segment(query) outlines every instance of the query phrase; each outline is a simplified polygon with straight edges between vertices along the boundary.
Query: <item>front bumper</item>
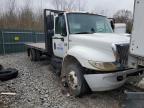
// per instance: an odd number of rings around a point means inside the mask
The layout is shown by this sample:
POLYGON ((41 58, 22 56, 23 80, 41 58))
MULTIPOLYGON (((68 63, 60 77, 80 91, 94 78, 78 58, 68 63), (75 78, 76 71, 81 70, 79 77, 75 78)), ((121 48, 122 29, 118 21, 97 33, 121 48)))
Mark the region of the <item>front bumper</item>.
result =
POLYGON ((131 69, 123 71, 113 73, 99 74, 85 74, 84 77, 87 83, 92 91, 106 91, 115 89, 121 87, 126 81, 129 76, 133 76, 140 75, 138 74, 144 70, 144 68, 140 68, 142 69, 131 69))

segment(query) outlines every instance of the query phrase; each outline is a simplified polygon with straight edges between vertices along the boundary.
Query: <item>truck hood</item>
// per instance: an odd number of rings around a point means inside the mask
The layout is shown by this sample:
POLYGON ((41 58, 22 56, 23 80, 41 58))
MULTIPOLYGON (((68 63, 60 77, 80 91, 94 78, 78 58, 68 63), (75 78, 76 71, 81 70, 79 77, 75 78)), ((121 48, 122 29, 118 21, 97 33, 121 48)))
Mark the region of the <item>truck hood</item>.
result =
POLYGON ((114 43, 115 44, 126 44, 130 42, 130 38, 125 36, 120 35, 113 33, 95 33, 93 34, 71 34, 69 37, 70 42, 69 43, 69 49, 73 49, 78 52, 75 53, 83 52, 82 53, 84 54, 78 55, 82 58, 89 60, 99 61, 108 62, 113 62, 115 61, 115 57, 112 49, 114 43))
POLYGON ((87 40, 88 41, 92 41, 106 43, 113 44, 114 43, 118 44, 119 43, 129 43, 130 39, 131 38, 124 36, 126 35, 121 35, 113 33, 95 33, 93 34, 79 34, 71 35, 71 37, 76 37, 78 39, 87 40))

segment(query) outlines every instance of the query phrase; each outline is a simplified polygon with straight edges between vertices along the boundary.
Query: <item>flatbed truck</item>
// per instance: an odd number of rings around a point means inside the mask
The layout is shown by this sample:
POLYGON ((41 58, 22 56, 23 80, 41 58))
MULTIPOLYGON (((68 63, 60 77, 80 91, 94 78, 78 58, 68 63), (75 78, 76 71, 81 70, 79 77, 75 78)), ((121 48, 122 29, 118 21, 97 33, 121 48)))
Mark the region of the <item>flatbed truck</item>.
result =
POLYGON ((130 37, 128 37, 116 34, 113 31, 110 23, 106 17, 99 15, 91 13, 79 12, 68 12, 56 10, 46 9, 44 11, 44 23, 45 39, 45 43, 38 43, 26 44, 27 48, 28 55, 33 62, 39 60, 42 55, 46 55, 49 59, 52 66, 56 74, 61 77, 61 82, 63 86, 67 88, 70 94, 76 96, 80 96, 90 91, 106 91, 115 89, 120 87, 126 83, 128 76, 138 75, 143 73, 143 68, 133 68, 128 66, 129 49, 130 37))

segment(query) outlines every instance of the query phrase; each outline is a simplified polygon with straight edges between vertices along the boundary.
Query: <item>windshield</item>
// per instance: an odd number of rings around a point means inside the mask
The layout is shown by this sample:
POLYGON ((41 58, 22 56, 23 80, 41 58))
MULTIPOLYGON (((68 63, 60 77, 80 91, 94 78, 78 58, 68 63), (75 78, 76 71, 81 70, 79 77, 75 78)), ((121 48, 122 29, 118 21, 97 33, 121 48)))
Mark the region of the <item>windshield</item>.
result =
POLYGON ((101 16, 97 15, 88 14, 78 13, 69 13, 68 16, 68 20, 69 30, 70 34, 83 34, 98 33, 111 33, 113 32, 109 22, 106 17, 101 16))

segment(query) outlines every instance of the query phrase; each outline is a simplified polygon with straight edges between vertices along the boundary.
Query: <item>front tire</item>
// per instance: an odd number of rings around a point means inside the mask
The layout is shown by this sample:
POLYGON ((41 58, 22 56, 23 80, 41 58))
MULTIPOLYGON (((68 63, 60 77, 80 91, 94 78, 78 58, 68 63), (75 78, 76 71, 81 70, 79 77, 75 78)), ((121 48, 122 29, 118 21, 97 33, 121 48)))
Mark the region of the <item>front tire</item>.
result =
POLYGON ((87 84, 85 80, 83 75, 83 71, 84 71, 79 63, 73 62, 64 67, 65 69, 62 77, 65 78, 65 82, 67 83, 68 87, 67 86, 68 91, 70 94, 71 95, 76 96, 74 97, 79 97, 83 95, 88 92, 89 89, 87 84))

